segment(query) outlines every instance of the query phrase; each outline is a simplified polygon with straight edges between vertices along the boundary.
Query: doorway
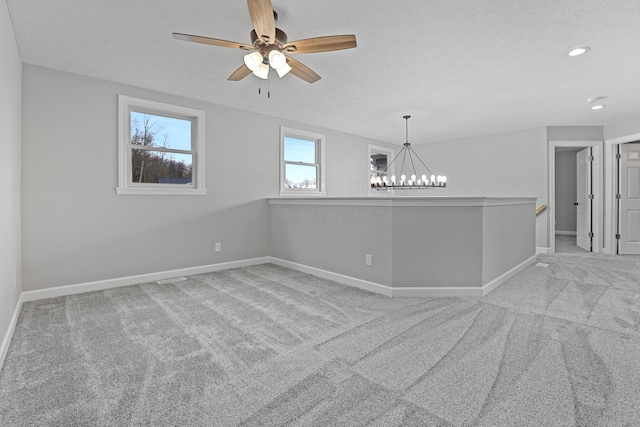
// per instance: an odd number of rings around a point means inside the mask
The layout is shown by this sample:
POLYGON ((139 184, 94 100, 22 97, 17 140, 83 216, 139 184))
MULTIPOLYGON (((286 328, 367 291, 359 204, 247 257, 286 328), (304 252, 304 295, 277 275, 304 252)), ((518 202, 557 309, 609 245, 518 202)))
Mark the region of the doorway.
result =
POLYGON ((617 180, 617 193, 616 197, 617 201, 618 220, 616 237, 618 254, 640 254, 640 142, 618 144, 617 165, 618 173, 616 174, 617 180))
POLYGON ((592 159, 591 147, 584 148, 568 147, 555 147, 555 234, 556 252, 571 252, 592 251, 592 201, 589 197, 592 193, 591 185, 592 159))
POLYGON ((602 189, 603 175, 602 165, 603 147, 602 141, 549 141, 549 253, 556 253, 556 233, 560 237, 562 245, 570 245, 578 248, 578 234, 580 234, 583 249, 597 253, 602 252, 603 244, 603 226, 602 221, 603 193, 602 189), (583 168, 584 175, 578 174, 578 152, 582 152, 584 161, 590 161, 591 166, 587 169, 584 163, 583 168), (557 174, 557 167, 569 158, 573 166, 569 171, 571 179, 566 170, 557 174), (569 191, 561 185, 556 186, 556 180, 560 180, 564 185, 570 178, 575 184, 569 183, 569 191), (579 198, 578 185, 578 176, 583 176, 581 185, 583 195, 579 198), (557 188, 563 188, 563 194, 557 195, 557 188), (586 208, 581 211, 579 216, 578 207, 586 208))

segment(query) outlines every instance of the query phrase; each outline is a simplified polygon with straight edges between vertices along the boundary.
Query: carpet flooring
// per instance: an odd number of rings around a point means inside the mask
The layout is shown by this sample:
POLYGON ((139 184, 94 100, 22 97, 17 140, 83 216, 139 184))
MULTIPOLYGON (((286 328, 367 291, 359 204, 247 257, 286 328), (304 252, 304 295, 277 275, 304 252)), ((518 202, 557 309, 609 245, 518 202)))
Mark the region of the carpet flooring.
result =
POLYGON ((152 283, 24 303, 0 378, 0 426, 524 426, 640 426, 640 257, 596 255, 586 252, 563 251, 559 244, 557 254, 539 256, 537 261, 484 298, 400 298, 392 299, 270 264, 187 277, 186 281, 164 284, 152 283))

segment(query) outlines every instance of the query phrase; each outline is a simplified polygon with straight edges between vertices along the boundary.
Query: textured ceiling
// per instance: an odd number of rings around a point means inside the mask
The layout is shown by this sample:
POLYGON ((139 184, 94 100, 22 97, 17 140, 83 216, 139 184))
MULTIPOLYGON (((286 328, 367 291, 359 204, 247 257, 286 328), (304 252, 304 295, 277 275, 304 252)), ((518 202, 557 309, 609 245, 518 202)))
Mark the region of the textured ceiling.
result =
POLYGON ((404 114, 410 114, 410 141, 417 144, 532 127, 564 125, 603 125, 640 115, 640 24, 640 1, 610 0, 407 0, 391 1, 369 0, 271 0, 279 16, 277 24, 293 40, 332 34, 356 34, 358 43, 357 49, 295 56, 322 76, 319 82, 310 85, 289 74, 280 80, 272 70, 269 81, 271 98, 258 94, 259 80, 252 75, 237 83, 225 80, 242 63, 243 51, 173 40, 171 32, 183 32, 250 44, 251 23, 245 0, 176 0, 161 2, 154 0, 7 0, 23 62, 298 121, 393 143, 404 143, 404 114), (592 111, 586 101, 588 97, 607 96, 604 110, 592 111), (589 54, 573 58, 567 56, 568 51, 577 46, 591 46, 589 54))

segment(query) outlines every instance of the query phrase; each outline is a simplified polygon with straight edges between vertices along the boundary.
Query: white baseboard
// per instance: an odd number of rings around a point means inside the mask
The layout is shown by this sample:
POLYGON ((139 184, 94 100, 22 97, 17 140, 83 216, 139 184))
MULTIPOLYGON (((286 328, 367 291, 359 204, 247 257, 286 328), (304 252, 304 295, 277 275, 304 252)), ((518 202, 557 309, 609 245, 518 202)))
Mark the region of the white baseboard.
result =
MULTIPOLYGON (((25 292, 21 294, 10 331, 15 325, 21 304, 26 302, 75 294, 109 289, 190 275, 201 274, 235 268, 271 263, 321 277, 351 286, 391 297, 438 297, 442 296, 481 297, 487 294, 533 262, 535 255, 482 287, 393 287, 313 267, 273 257, 267 256, 258 258, 172 270, 161 272, 62 286, 53 288, 25 292)), ((11 339, 8 332, 3 342, 2 352, 7 339, 11 339)), ((0 356, 4 357, 3 352, 0 356)))
POLYGON ((394 288, 381 284, 360 279, 305 265, 272 257, 271 257, 270 262, 277 265, 310 274, 358 288, 391 297, 395 295, 392 294, 394 288))
POLYGON ((488 283, 481 287, 393 287, 348 276, 321 269, 276 258, 271 257, 271 262, 278 265, 314 275, 348 285, 376 293, 391 297, 483 297, 521 271, 531 264, 537 259, 535 255, 488 283))
POLYGON ((535 255, 481 287, 410 287, 412 288, 404 287, 392 288, 392 297, 445 297, 449 296, 460 297, 482 297, 488 294, 502 284, 530 265, 537 259, 535 255))
POLYGON ((549 247, 537 247, 536 250, 536 254, 548 254, 553 253, 552 249, 549 247))
POLYGON ((244 267, 266 263, 270 261, 270 257, 260 257, 251 259, 187 268, 173 270, 106 280, 57 287, 40 290, 23 292, 20 299, 24 302, 33 301, 42 299, 75 294, 108 289, 161 280, 183 276, 207 273, 234 268, 244 267))
POLYGON ((514 276, 526 268, 534 262, 535 262, 537 257, 534 255, 520 264, 488 283, 483 286, 483 296, 487 295, 496 288, 507 281, 514 276))
POLYGON ((557 235, 565 235, 576 236, 577 234, 577 232, 575 231, 568 231, 556 230, 555 233, 557 235))
POLYGON ((395 297, 483 297, 483 288, 479 287, 396 287, 392 289, 392 296, 395 297))
POLYGON ((5 360, 8 350, 10 344, 13 336, 23 301, 23 297, 24 293, 22 293, 18 300, 12 317, 8 328, 2 341, 0 345, 0 370, 1 370, 5 360))

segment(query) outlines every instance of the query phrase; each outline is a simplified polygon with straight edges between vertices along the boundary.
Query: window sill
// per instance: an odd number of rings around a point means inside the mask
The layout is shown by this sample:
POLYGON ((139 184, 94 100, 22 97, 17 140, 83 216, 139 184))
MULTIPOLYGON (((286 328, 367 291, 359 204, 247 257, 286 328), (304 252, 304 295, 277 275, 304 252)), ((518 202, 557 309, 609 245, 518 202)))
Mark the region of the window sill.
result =
POLYGON ((165 188, 167 187, 159 188, 137 187, 116 187, 116 193, 119 195, 168 195, 197 196, 206 195, 206 189, 190 188, 165 188))
POLYGON ((326 196, 326 192, 312 191, 306 191, 302 190, 298 191, 286 190, 281 190, 279 193, 280 196, 299 196, 306 197, 315 196, 322 197, 326 196))

